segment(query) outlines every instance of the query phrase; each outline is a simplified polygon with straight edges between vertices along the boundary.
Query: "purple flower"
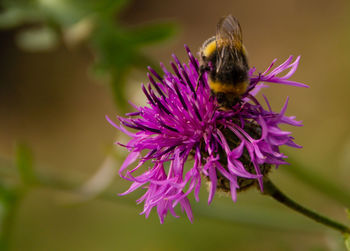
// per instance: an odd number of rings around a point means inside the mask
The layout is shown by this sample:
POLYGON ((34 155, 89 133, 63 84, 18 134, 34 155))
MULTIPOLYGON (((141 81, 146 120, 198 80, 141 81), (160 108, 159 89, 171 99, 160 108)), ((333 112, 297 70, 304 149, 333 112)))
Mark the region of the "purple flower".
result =
POLYGON ((170 72, 161 64, 164 73, 163 78, 149 67, 148 77, 150 82, 147 86, 142 85, 142 89, 148 101, 148 106, 142 107, 135 106, 136 112, 126 114, 127 118, 118 117, 121 123, 117 125, 107 117, 108 121, 115 127, 132 138, 127 145, 121 145, 128 149, 130 153, 121 167, 119 173, 121 177, 132 182, 130 188, 121 195, 126 195, 139 188, 147 189, 144 195, 136 201, 144 204, 144 209, 141 214, 149 215, 155 206, 162 224, 168 212, 178 218, 174 210, 177 204, 184 210, 192 223, 193 216, 188 196, 192 192, 197 202, 203 178, 209 182, 209 193, 208 204, 212 201, 217 189, 230 192, 232 199, 236 201, 236 193, 257 183, 263 191, 262 180, 273 165, 287 164, 284 159, 288 157, 279 151, 279 146, 284 145, 300 148, 294 141, 289 132, 279 129, 279 124, 287 124, 295 126, 301 126, 301 122, 285 115, 288 99, 280 112, 273 112, 266 97, 265 102, 268 109, 264 109, 255 96, 259 90, 268 86, 261 82, 266 82, 303 87, 307 87, 306 85, 288 80, 296 71, 300 57, 293 62, 291 57, 278 67, 274 68, 275 59, 264 73, 255 74, 255 67, 249 71, 250 83, 247 91, 242 97, 242 101, 234 106, 232 110, 226 111, 219 109, 218 105, 209 88, 206 73, 200 82, 197 91, 196 86, 199 70, 198 62, 186 46, 189 59, 188 64, 182 64, 175 56, 171 66, 174 73, 170 72), (285 73, 280 78, 276 75, 285 73), (136 167, 129 167, 136 162, 136 167), (126 127, 133 129, 131 133, 126 127), (135 175, 136 171, 143 174, 135 175), (185 166, 186 161, 190 164, 185 166))

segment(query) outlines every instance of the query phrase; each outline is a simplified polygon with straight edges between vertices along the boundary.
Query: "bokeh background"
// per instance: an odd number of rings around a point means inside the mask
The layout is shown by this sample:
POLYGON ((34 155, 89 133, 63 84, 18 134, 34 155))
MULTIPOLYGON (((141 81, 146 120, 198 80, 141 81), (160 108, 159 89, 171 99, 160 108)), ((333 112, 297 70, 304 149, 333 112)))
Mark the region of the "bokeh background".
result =
POLYGON ((181 59, 187 58, 182 44, 186 44, 196 52, 204 40, 213 35, 219 18, 230 13, 239 18, 243 31, 243 39, 249 54, 250 65, 262 72, 275 57, 281 63, 290 55, 302 55, 299 68, 292 80, 310 84, 309 89, 275 85, 263 91, 277 111, 290 96, 288 115, 296 115, 305 125, 300 128, 285 128, 292 131, 302 150, 282 149, 291 156, 292 165, 282 167, 271 174, 271 178, 283 191, 302 204, 347 224, 346 207, 350 207, 350 110, 349 88, 350 50, 350 2, 345 0, 233 1, 183 0, 171 1, 149 0, 112 1, 46 0, 11 0, 2 2, 0 22, 0 141, 1 229, 5 244, 2 249, 18 250, 216 250, 345 250, 341 236, 299 215, 252 189, 239 195, 236 204, 224 196, 216 196, 212 204, 207 206, 207 191, 202 187, 200 203, 192 203, 195 219, 192 225, 183 214, 179 219, 168 217, 162 226, 154 213, 147 219, 137 214, 143 209, 133 201, 143 192, 138 191, 124 199, 116 196, 130 185, 116 175, 126 150, 112 145, 117 140, 125 140, 105 119, 105 115, 112 117, 132 110, 125 100, 140 104, 145 103, 139 84, 147 81, 145 69, 147 65, 157 65, 162 60, 167 66, 173 52, 181 59))

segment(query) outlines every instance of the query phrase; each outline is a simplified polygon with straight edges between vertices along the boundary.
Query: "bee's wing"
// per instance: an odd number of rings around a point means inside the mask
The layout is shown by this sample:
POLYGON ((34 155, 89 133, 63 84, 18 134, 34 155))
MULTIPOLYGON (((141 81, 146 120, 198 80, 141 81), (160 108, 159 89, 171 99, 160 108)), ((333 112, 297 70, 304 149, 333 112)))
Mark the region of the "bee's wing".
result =
POLYGON ((237 19, 231 15, 229 15, 220 19, 217 25, 216 39, 225 41, 229 42, 230 41, 234 42, 233 41, 242 43, 242 33, 240 25, 237 19))
POLYGON ((231 15, 227 15, 229 16, 224 17, 218 22, 217 26, 216 37, 216 41, 217 45, 216 46, 218 53, 216 65, 216 71, 218 72, 225 61, 230 58, 230 54, 238 53, 236 47, 242 45, 242 33, 240 25, 237 19, 231 15))

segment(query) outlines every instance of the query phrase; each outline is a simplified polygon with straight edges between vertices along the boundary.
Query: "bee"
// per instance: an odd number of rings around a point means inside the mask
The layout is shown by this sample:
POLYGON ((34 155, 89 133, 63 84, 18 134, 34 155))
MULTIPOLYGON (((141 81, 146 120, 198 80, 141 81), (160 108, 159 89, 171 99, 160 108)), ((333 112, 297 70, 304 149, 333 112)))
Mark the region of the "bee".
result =
POLYGON ((241 95, 245 93, 248 87, 249 80, 248 77, 248 72, 249 68, 245 49, 242 43, 242 32, 241 27, 237 19, 231 15, 221 18, 217 25, 216 35, 206 40, 203 44, 200 50, 200 68, 199 79, 201 78, 203 73, 207 71, 209 85, 212 92, 220 106, 225 109, 229 109, 239 102, 241 95))

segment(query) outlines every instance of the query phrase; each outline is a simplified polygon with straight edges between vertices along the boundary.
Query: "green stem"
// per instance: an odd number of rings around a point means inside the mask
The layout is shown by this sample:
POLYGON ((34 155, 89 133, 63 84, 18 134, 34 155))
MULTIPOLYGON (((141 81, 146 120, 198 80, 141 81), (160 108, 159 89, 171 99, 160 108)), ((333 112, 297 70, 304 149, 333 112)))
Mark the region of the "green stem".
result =
POLYGON ((15 218, 19 200, 20 199, 18 195, 13 191, 8 191, 6 195, 2 194, 1 198, 2 210, 0 216, 0 250, 9 250, 10 248, 10 244, 11 236, 15 218))
POLYGON ((319 214, 304 207, 289 198, 274 185, 269 179, 265 179, 264 182, 264 190, 263 194, 271 196, 273 198, 279 202, 292 209, 312 219, 317 222, 326 226, 334 229, 342 233, 343 234, 350 234, 350 228, 319 214))

